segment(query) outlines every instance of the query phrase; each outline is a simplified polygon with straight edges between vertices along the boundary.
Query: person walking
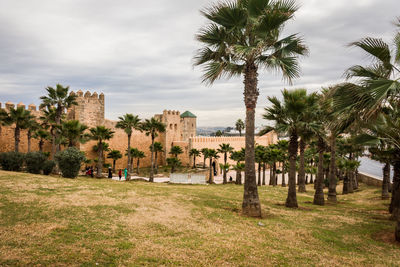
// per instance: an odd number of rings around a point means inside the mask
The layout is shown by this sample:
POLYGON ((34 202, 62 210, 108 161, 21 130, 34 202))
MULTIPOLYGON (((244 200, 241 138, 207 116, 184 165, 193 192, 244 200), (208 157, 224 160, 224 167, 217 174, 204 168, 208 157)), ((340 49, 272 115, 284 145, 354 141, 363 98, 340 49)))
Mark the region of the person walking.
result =
POLYGON ((111 178, 112 180, 112 171, 111 167, 109 167, 108 172, 108 178, 111 178))
POLYGON ((120 169, 118 175, 119 173, 119 180, 121 180, 122 176, 122 169, 120 169))
POLYGON ((127 177, 128 172, 126 167, 124 171, 125 179, 126 181, 127 177))

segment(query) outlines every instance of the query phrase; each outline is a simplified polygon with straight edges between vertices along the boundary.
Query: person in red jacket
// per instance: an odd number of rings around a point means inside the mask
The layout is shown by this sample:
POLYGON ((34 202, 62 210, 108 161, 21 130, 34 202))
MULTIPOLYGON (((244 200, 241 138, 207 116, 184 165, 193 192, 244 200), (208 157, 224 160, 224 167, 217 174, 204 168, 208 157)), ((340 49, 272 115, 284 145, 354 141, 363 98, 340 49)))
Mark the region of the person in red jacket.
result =
POLYGON ((119 180, 121 180, 122 176, 122 170, 120 168, 118 175, 119 173, 119 180))

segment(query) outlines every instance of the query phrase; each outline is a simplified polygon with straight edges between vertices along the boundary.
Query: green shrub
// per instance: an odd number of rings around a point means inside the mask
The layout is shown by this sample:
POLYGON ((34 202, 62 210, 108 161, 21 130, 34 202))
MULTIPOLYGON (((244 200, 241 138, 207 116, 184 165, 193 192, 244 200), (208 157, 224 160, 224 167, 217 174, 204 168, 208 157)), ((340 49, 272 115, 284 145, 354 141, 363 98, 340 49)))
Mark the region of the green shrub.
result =
POLYGON ((43 168, 43 174, 45 175, 49 175, 53 170, 56 164, 55 161, 51 160, 48 160, 44 162, 43 166, 42 170, 43 168))
POLYGON ((47 157, 41 152, 30 152, 25 155, 25 161, 27 169, 27 170, 29 173, 40 174, 41 171, 43 167, 44 162, 45 162, 47 157))
POLYGON ((0 163, 2 167, 3 170, 10 171, 20 171, 20 170, 23 165, 25 156, 23 153, 17 152, 5 152, 0 155, 0 163))
POLYGON ((78 175, 82 162, 84 162, 86 158, 85 157, 83 153, 76 148, 74 146, 63 151, 57 153, 55 157, 56 160, 61 171, 63 177, 68 178, 76 178, 78 175))

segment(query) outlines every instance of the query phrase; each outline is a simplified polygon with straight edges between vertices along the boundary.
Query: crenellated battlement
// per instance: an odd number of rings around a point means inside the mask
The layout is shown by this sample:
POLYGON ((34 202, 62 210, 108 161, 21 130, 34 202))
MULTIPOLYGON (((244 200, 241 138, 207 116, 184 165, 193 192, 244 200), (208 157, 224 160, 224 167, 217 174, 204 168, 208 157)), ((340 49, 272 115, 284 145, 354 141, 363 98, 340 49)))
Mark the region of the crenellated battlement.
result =
POLYGON ((75 93, 74 91, 71 91, 70 95, 76 95, 78 99, 95 100, 104 101, 104 97, 105 98, 103 93, 98 94, 97 92, 90 93, 92 92, 88 91, 87 90, 84 94, 82 90, 80 90, 75 93))
POLYGON ((32 103, 33 104, 28 105, 28 107, 23 103, 21 102, 18 104, 17 105, 9 101, 5 103, 4 102, 4 106, 0 101, 0 109, 10 110, 12 108, 18 108, 22 107, 22 108, 30 111, 33 112, 37 111, 37 107, 36 105, 32 103))
POLYGON ((164 116, 169 115, 180 116, 180 111, 172 110, 164 110, 163 113, 164 116))

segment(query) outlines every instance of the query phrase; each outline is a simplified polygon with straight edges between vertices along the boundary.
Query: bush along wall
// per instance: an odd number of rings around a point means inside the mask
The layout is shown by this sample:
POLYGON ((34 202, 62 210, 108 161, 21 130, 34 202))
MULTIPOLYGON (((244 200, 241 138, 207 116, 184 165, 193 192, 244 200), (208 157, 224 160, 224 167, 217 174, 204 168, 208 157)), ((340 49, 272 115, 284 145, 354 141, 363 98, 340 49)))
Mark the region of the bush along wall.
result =
POLYGON ((85 160, 85 157, 83 153, 76 148, 73 147, 57 153, 55 157, 57 163, 61 171, 63 177, 68 178, 75 178, 78 176, 81 165, 85 160))
POLYGON ((45 154, 41 152, 30 152, 25 155, 25 161, 27 170, 29 173, 40 174, 40 173, 43 168, 45 161, 46 163, 47 158, 45 154))
POLYGON ((20 171, 22 167, 24 162, 25 156, 23 153, 17 152, 6 152, 0 154, 0 163, 3 170, 10 171, 20 171))

